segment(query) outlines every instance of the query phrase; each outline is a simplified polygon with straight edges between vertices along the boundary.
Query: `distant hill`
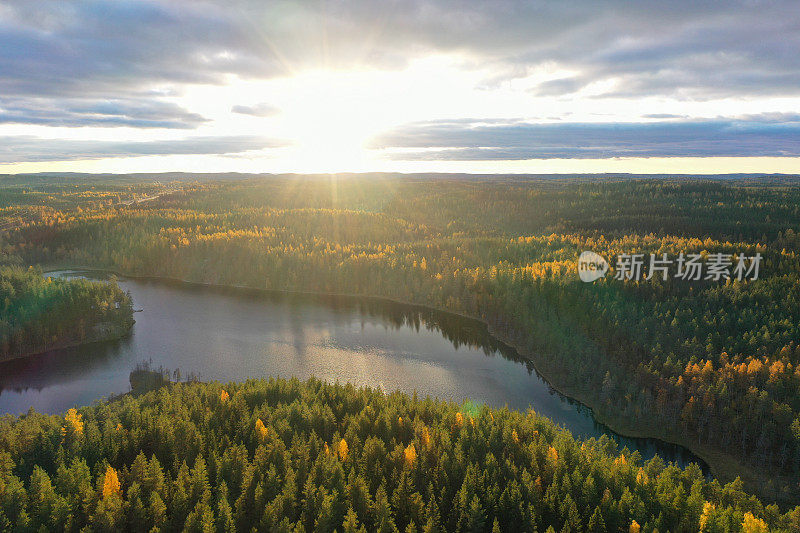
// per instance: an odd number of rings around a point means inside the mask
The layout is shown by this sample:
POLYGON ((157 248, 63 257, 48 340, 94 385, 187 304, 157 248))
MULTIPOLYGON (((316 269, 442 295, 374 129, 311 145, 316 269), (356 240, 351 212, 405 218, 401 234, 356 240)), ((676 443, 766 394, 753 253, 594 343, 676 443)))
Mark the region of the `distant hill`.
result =
MULTIPOLYGON (((377 179, 450 179, 470 180, 475 179, 485 180, 489 179, 519 181, 579 181, 659 179, 676 180, 721 180, 737 182, 757 182, 761 184, 800 184, 800 175, 796 174, 736 173, 732 174, 653 174, 605 173, 499 174, 440 173, 406 173, 368 172, 366 173, 342 173, 330 174, 340 179, 360 178, 371 176, 377 179)), ((236 172, 216 173, 176 172, 150 173, 84 173, 62 172, 43 172, 41 173, 0 174, 0 185, 71 182, 112 181, 123 183, 130 183, 146 181, 168 182, 177 181, 220 181, 294 177, 298 179, 318 179, 329 174, 259 173, 240 173, 236 172)))

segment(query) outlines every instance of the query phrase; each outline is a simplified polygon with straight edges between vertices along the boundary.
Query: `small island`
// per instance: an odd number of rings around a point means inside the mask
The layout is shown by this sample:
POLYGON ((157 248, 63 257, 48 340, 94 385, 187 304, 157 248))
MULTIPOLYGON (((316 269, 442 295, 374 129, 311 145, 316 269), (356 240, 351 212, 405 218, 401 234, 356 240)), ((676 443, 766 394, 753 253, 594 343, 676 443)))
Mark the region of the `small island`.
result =
POLYGON ((65 347, 120 338, 129 332, 134 322, 131 298, 114 281, 104 282, 76 279, 45 277, 40 269, 4 265, 0 270, 0 361, 15 359, 65 347))

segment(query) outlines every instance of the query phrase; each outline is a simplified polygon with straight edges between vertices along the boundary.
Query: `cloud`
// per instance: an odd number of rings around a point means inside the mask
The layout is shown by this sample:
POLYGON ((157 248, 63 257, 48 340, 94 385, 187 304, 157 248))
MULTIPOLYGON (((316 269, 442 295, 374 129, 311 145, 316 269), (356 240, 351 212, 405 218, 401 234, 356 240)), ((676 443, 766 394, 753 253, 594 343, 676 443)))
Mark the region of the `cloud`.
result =
POLYGON ((548 96, 572 93, 576 92, 589 83, 589 80, 583 78, 573 77, 569 77, 567 78, 562 78, 546 81, 539 84, 534 91, 538 96, 548 96))
POLYGON ((504 125, 492 124, 469 125, 459 121, 426 122, 410 124, 385 133, 372 141, 370 148, 386 150, 387 158, 399 160, 518 160, 564 158, 573 159, 629 157, 755 157, 759 156, 800 157, 800 123, 794 115, 780 115, 790 121, 769 121, 763 116, 750 117, 752 120, 726 119, 632 123, 563 123, 553 124, 510 122, 504 125))
POLYGON ((252 106, 238 105, 234 105, 231 109, 232 112, 241 114, 245 114, 260 117, 266 117, 273 116, 279 113, 281 109, 266 103, 261 103, 252 106))
POLYGON ((623 96, 663 94, 689 98, 711 98, 723 95, 794 95, 800 87, 800 34, 797 30, 800 14, 794 0, 715 2, 680 0, 533 2, 521 0, 412 0, 377 2, 366 0, 320 3, 315 1, 265 2, 259 0, 201 1, 178 0, 110 1, 11 0, 3 3, 0 19, 0 95, 15 96, 119 98, 154 95, 153 91, 178 90, 185 83, 223 83, 230 74, 245 78, 265 78, 287 75, 307 68, 346 67, 400 68, 413 58, 440 53, 457 53, 464 57, 464 66, 485 69, 494 81, 526 75, 544 64, 574 71, 570 77, 545 82, 532 90, 541 94, 567 94, 601 81, 611 81, 607 93, 623 96))
POLYGON ((9 163, 82 160, 161 155, 214 155, 237 154, 245 152, 288 146, 287 141, 251 136, 229 136, 219 137, 199 136, 176 140, 145 141, 129 142, 82 140, 48 139, 25 135, 0 137, 0 163, 9 163))
POLYGON ((668 119, 687 118, 687 115, 681 115, 666 113, 651 113, 642 115, 643 118, 660 119, 668 119))
POLYGON ((17 98, 6 100, 0 99, 0 123, 30 124, 67 127, 94 126, 124 126, 142 128, 194 128, 208 121, 196 113, 190 112, 173 103, 142 99, 102 100, 69 98, 56 101, 46 98, 17 98))
POLYGON ((189 82, 218 83, 220 74, 228 72, 244 72, 256 49, 231 17, 223 15, 221 6, 174 2, 133 1, 129 0, 107 1, 61 2, 57 0, 20 0, 8 3, 0 27, 0 94, 71 97, 108 96, 141 96, 160 84, 166 85, 189 82), (248 59, 241 55, 246 51, 251 55, 248 59))
POLYGON ((738 121, 773 123, 796 123, 800 122, 800 113, 770 112, 765 113, 751 114, 746 114, 735 117, 738 121))

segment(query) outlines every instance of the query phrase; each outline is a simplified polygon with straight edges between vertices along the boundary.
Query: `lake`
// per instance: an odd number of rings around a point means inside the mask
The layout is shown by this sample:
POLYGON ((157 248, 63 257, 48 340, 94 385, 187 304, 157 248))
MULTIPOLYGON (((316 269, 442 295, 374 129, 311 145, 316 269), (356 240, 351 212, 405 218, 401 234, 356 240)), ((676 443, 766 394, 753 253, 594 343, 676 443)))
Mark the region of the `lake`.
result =
MULTIPOLYGON (((233 381, 272 376, 322 379, 426 396, 524 410, 530 407, 571 431, 577 437, 598 437, 605 434, 648 459, 657 453, 664 459, 683 466, 695 461, 707 472, 706 464, 682 447, 656 440, 621 437, 595 421, 591 410, 554 391, 516 351, 493 338, 483 323, 455 315, 402 304, 350 297, 317 296, 206 287, 172 282, 120 278, 119 285, 133 296, 136 323, 130 336, 121 340, 70 348, 0 364, 0 414, 20 414, 31 408, 43 413, 62 413, 71 407, 89 405, 105 397, 130 391, 129 372, 146 360, 152 368, 178 369, 184 379, 190 374, 201 380, 233 381)), ((64 271, 48 275, 97 278, 103 275, 64 271)))

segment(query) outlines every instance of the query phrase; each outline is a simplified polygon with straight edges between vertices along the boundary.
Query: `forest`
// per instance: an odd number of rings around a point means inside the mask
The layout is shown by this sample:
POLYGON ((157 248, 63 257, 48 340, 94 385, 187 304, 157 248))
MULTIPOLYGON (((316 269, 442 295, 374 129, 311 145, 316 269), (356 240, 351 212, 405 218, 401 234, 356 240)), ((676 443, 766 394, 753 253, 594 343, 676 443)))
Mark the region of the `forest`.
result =
POLYGON ((796 531, 800 526, 800 506, 784 514, 743 491, 739 481, 725 485, 705 479, 696 464, 682 470, 656 457, 643 463, 638 453, 619 450, 607 437, 580 442, 535 413, 464 405, 317 381, 271 379, 232 383, 172 383, 143 395, 126 395, 113 401, 49 416, 31 412, 19 418, 0 418, 0 531, 277 531, 362 532, 515 531, 739 532, 796 531))
POLYGON ((36 269, 25 269, 15 266, 1 266, 0 271, 0 361, 42 352, 48 350, 82 343, 116 338, 127 333, 133 324, 131 299, 114 283, 93 282, 81 279, 67 279, 43 276, 41 271, 36 269))
POLYGON ((106 268, 119 273, 263 288, 379 296, 463 314, 485 321, 499 338, 515 346, 555 387, 591 406, 599 418, 622 432, 666 439, 689 447, 709 463, 715 476, 726 482, 740 477, 746 490, 787 509, 800 503, 800 365, 800 182, 787 179, 594 178, 355 176, 281 176, 223 181, 186 181, 168 186, 152 182, 130 183, 97 178, 74 185, 55 181, 6 183, 0 211, 16 218, 0 236, 0 260, 7 264, 106 268), (621 254, 762 254, 761 272, 758 280, 616 280, 611 275, 590 284, 578 280, 576 258, 587 249, 611 259, 621 254), (125 203, 124 199, 160 195, 143 203, 125 203))

